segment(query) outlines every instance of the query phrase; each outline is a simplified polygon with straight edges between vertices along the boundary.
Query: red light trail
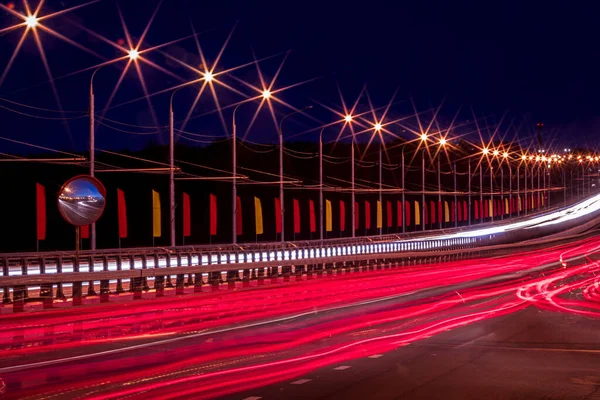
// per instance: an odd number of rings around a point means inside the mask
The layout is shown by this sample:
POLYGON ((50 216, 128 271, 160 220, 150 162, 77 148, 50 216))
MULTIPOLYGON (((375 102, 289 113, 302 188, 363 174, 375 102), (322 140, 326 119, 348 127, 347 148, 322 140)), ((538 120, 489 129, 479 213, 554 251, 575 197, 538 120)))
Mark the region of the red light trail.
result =
POLYGON ((0 328, 0 349, 5 357, 0 363, 0 375, 7 384, 7 396, 51 395, 103 399, 127 397, 147 397, 149 392, 156 398, 187 397, 216 397, 296 377, 327 365, 389 351, 448 330, 516 312, 532 306, 545 310, 582 314, 589 317, 600 317, 599 264, 588 260, 584 265, 570 266, 565 260, 595 252, 599 247, 595 238, 574 244, 557 246, 540 251, 499 258, 416 266, 292 282, 264 288, 206 293, 199 295, 116 304, 6 315, 0 328))

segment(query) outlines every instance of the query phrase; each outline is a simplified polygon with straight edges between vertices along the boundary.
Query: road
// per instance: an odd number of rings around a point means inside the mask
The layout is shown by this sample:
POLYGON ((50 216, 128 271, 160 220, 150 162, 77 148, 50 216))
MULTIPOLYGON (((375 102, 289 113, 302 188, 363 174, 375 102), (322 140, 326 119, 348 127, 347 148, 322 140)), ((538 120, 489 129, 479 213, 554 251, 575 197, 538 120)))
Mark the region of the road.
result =
POLYGON ((504 257, 372 271, 228 291, 105 304, 2 316, 0 331, 0 376, 6 385, 4 398, 85 398, 98 399, 129 398, 215 398, 423 398, 600 398, 600 375, 600 323, 599 266, 593 259, 599 247, 597 237, 527 253, 518 253, 504 257), (590 253, 586 261, 571 262, 566 260, 590 253))

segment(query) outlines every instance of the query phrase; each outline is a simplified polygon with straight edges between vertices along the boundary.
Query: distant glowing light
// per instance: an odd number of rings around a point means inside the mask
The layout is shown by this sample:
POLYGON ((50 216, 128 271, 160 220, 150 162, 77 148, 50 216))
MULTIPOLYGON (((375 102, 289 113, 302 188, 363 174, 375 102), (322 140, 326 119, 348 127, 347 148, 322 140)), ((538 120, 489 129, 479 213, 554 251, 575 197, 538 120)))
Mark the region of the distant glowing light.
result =
POLYGON ((483 148, 482 151, 483 154, 486 155, 489 153, 489 149, 487 148, 483 148))
POLYGON ((494 150, 493 153, 494 156, 498 156, 499 155, 499 151, 498 150, 494 150))
POLYGON ((271 96, 271 91, 267 89, 264 89, 262 93, 262 97, 265 99, 269 99, 271 96))
POLYGON ((352 115, 349 114, 345 116, 344 119, 347 122, 351 122, 353 118, 352 115))
POLYGON ((540 161, 540 156, 536 156, 535 160, 538 162, 540 161))
POLYGON ((506 152, 503 153, 503 158, 508 158, 508 153, 506 152))
POLYGON ((534 157, 533 156, 529 156, 529 159, 530 161, 534 159, 534 157))
POLYGON ((420 137, 422 141, 426 141, 428 137, 427 134, 424 133, 420 135, 420 137))
POLYGON ((204 74, 204 79, 206 82, 210 82, 213 81, 214 77, 213 73, 209 71, 206 71, 204 74))
POLYGON ((443 139, 440 139, 440 145, 442 145, 442 146, 446 145, 447 141, 445 138, 441 138, 443 139))
POLYGON ((380 123, 376 123, 374 126, 375 131, 380 131, 382 129, 382 125, 380 123))
POLYGON ((37 19, 34 15, 30 15, 25 18, 25 20, 26 26, 29 28, 35 28, 38 24, 38 17, 37 19))
POLYGON ((130 59, 131 60, 135 60, 139 57, 139 53, 138 50, 134 49, 132 49, 128 51, 128 55, 130 59))
POLYGON ((526 155, 522 155, 521 159, 522 157, 522 160, 526 160, 527 158, 527 156, 526 155))

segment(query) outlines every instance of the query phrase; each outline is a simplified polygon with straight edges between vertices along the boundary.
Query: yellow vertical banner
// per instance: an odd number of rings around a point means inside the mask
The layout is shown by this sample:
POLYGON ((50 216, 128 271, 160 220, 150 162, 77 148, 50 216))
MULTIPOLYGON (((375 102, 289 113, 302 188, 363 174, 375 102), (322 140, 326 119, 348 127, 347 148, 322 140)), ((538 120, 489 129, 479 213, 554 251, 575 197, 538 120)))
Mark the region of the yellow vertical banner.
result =
POLYGON ((521 196, 518 196, 518 211, 521 212, 522 210, 522 201, 521 196))
POLYGON ((160 196, 158 192, 152 190, 152 205, 153 227, 153 237, 161 237, 161 211, 160 196))
POLYGON ((509 205, 509 201, 506 197, 505 199, 505 214, 510 214, 509 205))
POLYGON ((545 198, 544 200, 545 196, 543 192, 540 197, 542 207, 544 204, 544 202, 545 198))
POLYGON ((444 201, 444 222, 449 222, 450 220, 450 218, 449 205, 447 201, 444 201))
POLYGON ((415 225, 420 225, 420 205, 418 201, 415 201, 414 203, 415 221, 415 225))
POLYGON ((535 201, 533 193, 530 197, 531 201, 531 207, 530 207, 531 209, 535 208, 534 199, 535 201))
POLYGON ((377 203, 377 228, 382 228, 382 206, 381 201, 378 200, 377 203))
POLYGON ((488 201, 489 209, 489 216, 492 217, 494 216, 494 204, 492 200, 490 199, 489 203, 488 201))
POLYGON ((326 230, 327 232, 331 232, 332 230, 332 206, 331 201, 327 200, 326 200, 326 230))
POLYGON ((260 199, 256 197, 254 197, 255 219, 255 227, 256 235, 263 234, 263 220, 262 207, 260 199))

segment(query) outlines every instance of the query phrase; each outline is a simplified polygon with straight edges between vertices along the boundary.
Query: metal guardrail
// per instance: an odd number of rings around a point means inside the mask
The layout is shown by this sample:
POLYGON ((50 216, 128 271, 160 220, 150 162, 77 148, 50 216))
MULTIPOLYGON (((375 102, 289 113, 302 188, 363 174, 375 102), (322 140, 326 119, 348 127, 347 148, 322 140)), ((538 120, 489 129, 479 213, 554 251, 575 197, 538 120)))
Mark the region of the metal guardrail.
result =
MULTIPOLYGON (((483 246, 489 247, 502 242, 522 240, 517 232, 508 236, 493 234, 444 238, 450 234, 464 232, 471 226, 440 231, 416 232, 410 234, 363 237, 352 239, 335 239, 298 242, 254 243, 235 246, 183 246, 172 248, 111 249, 107 250, 74 252, 21 253, 0 254, 0 286, 4 303, 15 302, 15 312, 22 308, 23 303, 29 296, 29 290, 37 291, 47 307, 51 306, 53 297, 64 298, 64 288, 69 286, 74 305, 80 303, 83 296, 83 283, 87 282, 87 295, 96 295, 95 288, 99 286, 101 301, 108 301, 107 297, 111 292, 111 284, 117 284, 113 291, 122 292, 124 282, 129 283, 129 290, 141 298, 141 291, 150 289, 147 281, 152 280, 158 295, 167 287, 172 287, 171 277, 176 276, 175 288, 182 289, 186 285, 201 286, 208 283, 214 287, 226 282, 231 285, 240 280, 246 283, 253 279, 261 280, 266 276, 272 277, 309 274, 313 271, 359 266, 377 260, 396 261, 431 259, 441 260, 450 254, 455 259, 462 256, 469 257, 483 246)), ((495 224, 480 224, 477 229, 499 225, 495 224)), ((515 222, 507 219, 503 222, 515 222)))

